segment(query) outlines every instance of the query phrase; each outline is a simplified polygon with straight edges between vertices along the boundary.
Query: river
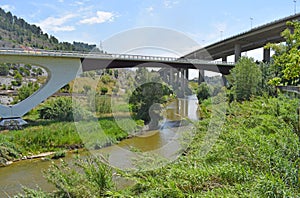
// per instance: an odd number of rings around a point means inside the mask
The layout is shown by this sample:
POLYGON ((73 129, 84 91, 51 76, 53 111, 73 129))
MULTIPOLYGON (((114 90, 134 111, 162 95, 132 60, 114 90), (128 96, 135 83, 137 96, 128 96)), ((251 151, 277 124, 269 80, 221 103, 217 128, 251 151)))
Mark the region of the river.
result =
MULTIPOLYGON (((165 159, 165 163, 159 163, 156 165, 161 166, 174 160, 181 154, 177 152, 182 148, 182 143, 180 139, 184 137, 183 131, 192 130, 190 123, 189 125, 182 121, 182 118, 188 118, 188 120, 197 120, 197 113, 198 101, 196 96, 190 96, 185 99, 178 99, 166 107, 164 113, 164 119, 161 128, 158 130, 148 132, 129 139, 126 139, 115 145, 98 150, 79 154, 85 156, 91 153, 95 155, 109 155, 109 161, 111 165, 122 169, 134 169, 132 170, 140 169, 142 165, 144 170, 154 169, 157 166, 146 166, 144 162, 139 160, 139 163, 133 164, 132 159, 145 159, 145 155, 157 155, 165 159), (140 152, 132 152, 133 148, 140 152)), ((48 183, 43 176, 43 171, 47 170, 52 162, 39 159, 34 159, 17 162, 7 167, 0 168, 0 197, 12 197, 16 194, 22 192, 22 186, 33 188, 39 187, 44 190, 49 191, 54 190, 54 186, 48 183)), ((74 159, 74 154, 69 154, 63 159, 66 161, 70 161, 74 159)), ((55 160, 54 163, 59 163, 59 160, 55 160)))

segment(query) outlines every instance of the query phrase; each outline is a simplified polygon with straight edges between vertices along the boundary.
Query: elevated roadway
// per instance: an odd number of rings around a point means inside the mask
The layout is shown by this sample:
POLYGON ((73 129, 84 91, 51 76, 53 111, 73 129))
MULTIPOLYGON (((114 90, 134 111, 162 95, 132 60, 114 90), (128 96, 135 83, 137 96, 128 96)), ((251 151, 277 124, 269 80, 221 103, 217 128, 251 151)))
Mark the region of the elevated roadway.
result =
MULTIPOLYGON (((300 14, 297 14, 290 16, 253 28, 250 30, 245 32, 220 41, 209 45, 203 48, 194 51, 182 57, 190 59, 196 58, 194 59, 211 60, 216 60, 221 58, 224 61, 226 61, 227 57, 231 55, 235 55, 235 63, 241 55, 241 52, 244 52, 263 47, 268 43, 277 43, 285 41, 281 35, 281 32, 287 28, 288 28, 286 24, 289 21, 300 21, 300 14)), ((264 50, 264 61, 270 61, 270 50, 264 50)))

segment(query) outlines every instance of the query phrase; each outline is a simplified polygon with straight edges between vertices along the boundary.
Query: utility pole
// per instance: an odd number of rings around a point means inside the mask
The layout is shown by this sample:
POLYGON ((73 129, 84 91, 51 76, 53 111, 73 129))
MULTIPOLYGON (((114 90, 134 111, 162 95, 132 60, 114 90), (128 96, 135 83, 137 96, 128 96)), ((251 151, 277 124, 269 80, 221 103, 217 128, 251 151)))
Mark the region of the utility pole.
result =
POLYGON ((297 4, 297 0, 293 0, 294 4, 294 14, 298 13, 297 12, 296 8, 297 4))

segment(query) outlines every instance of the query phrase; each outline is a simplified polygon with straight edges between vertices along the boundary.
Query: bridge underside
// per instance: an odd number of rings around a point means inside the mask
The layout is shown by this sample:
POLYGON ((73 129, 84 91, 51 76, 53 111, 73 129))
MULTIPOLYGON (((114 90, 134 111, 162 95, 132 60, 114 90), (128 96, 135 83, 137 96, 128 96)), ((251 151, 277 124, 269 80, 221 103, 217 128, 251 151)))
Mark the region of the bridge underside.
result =
POLYGON ((209 64, 205 63, 201 64, 195 63, 180 63, 166 62, 162 62, 156 61, 158 62, 152 62, 140 60, 133 60, 135 61, 127 60, 120 60, 116 59, 112 60, 90 59, 91 58, 87 59, 81 59, 82 65, 82 69, 83 71, 87 71, 103 69, 127 68, 140 67, 151 67, 164 68, 185 69, 194 69, 210 71, 220 73, 224 75, 229 75, 230 71, 234 66, 235 65, 228 66, 230 65, 214 64, 209 64))

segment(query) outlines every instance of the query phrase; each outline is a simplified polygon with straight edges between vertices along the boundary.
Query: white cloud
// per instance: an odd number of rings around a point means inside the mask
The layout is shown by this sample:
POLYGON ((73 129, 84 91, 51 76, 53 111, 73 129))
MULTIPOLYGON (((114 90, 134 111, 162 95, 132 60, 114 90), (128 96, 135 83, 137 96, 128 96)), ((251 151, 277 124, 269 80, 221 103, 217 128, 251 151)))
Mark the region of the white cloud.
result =
POLYGON ((96 16, 94 17, 88 18, 81 20, 80 21, 81 24, 98 24, 108 22, 112 22, 114 20, 115 16, 115 14, 111 12, 97 11, 96 16))
POLYGON ((164 0, 163 5, 164 3, 165 8, 171 8, 180 2, 177 0, 173 1, 175 0, 164 0))
POLYGON ((51 17, 49 17, 42 21, 36 24, 37 25, 41 27, 44 31, 52 31, 56 32, 61 31, 71 31, 75 30, 75 28, 74 26, 64 25, 67 21, 77 16, 73 14, 68 14, 64 16, 59 18, 51 17))
POLYGON ((149 6, 151 7, 146 8, 146 11, 150 13, 152 13, 154 10, 153 6, 149 6))
POLYGON ((59 3, 64 3, 64 0, 58 0, 59 3))
POLYGON ((12 11, 16 8, 14 6, 6 4, 7 5, 0 5, 1 8, 7 12, 10 11, 12 11))

